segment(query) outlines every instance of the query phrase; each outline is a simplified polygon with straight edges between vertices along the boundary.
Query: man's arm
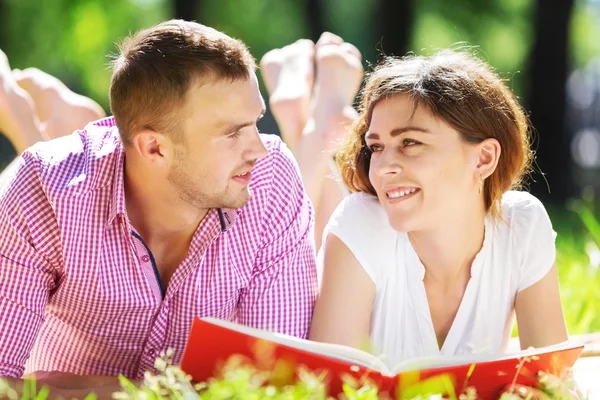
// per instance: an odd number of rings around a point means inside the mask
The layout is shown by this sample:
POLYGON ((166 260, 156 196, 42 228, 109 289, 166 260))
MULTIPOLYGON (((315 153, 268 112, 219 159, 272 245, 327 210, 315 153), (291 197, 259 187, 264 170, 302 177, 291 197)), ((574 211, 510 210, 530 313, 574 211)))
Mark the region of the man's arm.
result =
MULTIPOLYGON (((54 372, 39 372, 26 378, 28 379, 35 379, 35 387, 38 394, 44 385, 49 391, 49 399, 82 399, 93 392, 98 400, 107 399, 112 399, 113 393, 121 391, 122 388, 117 377, 95 376, 80 376, 72 373, 54 372)), ((14 378, 0 378, 6 380, 9 386, 13 388, 18 393, 19 397, 23 394, 25 381, 14 378)), ((132 382, 136 385, 140 382, 132 382)))
POLYGON ((39 171, 35 157, 26 151, 16 167, 15 174, 0 194, 0 327, 0 376, 19 377, 23 374, 24 366, 43 321, 50 291, 54 289, 58 273, 56 264, 60 258, 59 232, 52 208, 40 184, 39 171))
POLYGON ((304 190, 297 165, 286 146, 282 145, 281 149, 275 149, 273 156, 273 179, 261 228, 262 242, 254 265, 253 278, 248 287, 242 294, 239 311, 239 322, 249 326, 306 338, 308 334, 312 313, 318 290, 313 232, 314 218, 312 206, 304 190))
MULTIPOLYGON (((14 168, 13 175, 7 179, 6 187, 0 189, 0 377, 5 377, 10 385, 20 393, 23 386, 22 376, 25 362, 29 356, 35 340, 42 325, 50 291, 55 289, 62 265, 59 229, 51 206, 40 184, 39 170, 34 156, 25 151, 14 168)), ((60 372, 35 372, 38 391, 44 384, 50 389, 51 397, 74 398, 82 398, 91 392, 96 392, 99 398, 111 398, 112 393, 119 390, 120 386, 116 377, 84 376, 60 372)))

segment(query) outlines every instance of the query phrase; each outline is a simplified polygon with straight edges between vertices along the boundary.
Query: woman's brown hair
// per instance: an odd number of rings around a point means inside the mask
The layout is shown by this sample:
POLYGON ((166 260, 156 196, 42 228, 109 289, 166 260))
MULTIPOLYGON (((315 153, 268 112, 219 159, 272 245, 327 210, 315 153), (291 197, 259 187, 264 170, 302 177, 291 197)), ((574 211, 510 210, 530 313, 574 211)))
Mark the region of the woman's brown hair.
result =
POLYGON ((468 53, 445 50, 428 57, 420 56, 409 56, 402 58, 388 58, 369 75, 361 96, 360 115, 336 157, 344 182, 350 190, 377 195, 369 180, 370 152, 365 143, 365 137, 375 105, 381 100, 402 94, 409 94, 415 108, 423 106, 454 128, 466 143, 479 143, 488 138, 494 138, 500 143, 501 153, 496 170, 484 182, 484 198, 486 209, 496 217, 500 216, 499 201, 505 191, 519 187, 532 162, 533 157, 528 119, 513 93, 507 88, 502 80, 487 64, 468 53))

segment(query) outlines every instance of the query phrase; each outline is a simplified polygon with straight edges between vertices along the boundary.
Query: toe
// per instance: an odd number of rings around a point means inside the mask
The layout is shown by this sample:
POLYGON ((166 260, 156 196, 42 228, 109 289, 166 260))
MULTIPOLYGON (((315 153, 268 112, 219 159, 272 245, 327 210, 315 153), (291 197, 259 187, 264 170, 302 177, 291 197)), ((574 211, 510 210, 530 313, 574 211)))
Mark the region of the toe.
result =
POLYGON ((295 42, 295 44, 296 44, 303 47, 313 48, 315 45, 313 41, 309 39, 300 39, 295 42))
POLYGON ((280 58, 281 49, 273 49, 266 53, 261 59, 260 64, 261 68, 263 68, 274 63, 278 63, 280 58))
POLYGON ((358 60, 362 60, 362 56, 360 51, 353 45, 350 43, 346 42, 341 45, 342 49, 348 53, 349 54, 351 54, 358 58, 358 60))
POLYGON ((330 32, 324 32, 319 39, 316 46, 318 47, 326 45, 341 45, 344 41, 341 37, 330 32))

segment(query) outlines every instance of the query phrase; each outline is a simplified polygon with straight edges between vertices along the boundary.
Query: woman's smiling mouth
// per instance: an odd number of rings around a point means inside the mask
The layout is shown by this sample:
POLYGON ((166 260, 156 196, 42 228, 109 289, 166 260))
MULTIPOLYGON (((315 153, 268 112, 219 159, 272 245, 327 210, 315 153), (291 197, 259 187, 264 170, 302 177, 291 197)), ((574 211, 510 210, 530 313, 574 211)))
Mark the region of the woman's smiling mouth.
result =
POLYGON ((386 196, 388 200, 403 200, 407 198, 420 191, 420 189, 415 187, 397 187, 397 188, 386 190, 386 196))

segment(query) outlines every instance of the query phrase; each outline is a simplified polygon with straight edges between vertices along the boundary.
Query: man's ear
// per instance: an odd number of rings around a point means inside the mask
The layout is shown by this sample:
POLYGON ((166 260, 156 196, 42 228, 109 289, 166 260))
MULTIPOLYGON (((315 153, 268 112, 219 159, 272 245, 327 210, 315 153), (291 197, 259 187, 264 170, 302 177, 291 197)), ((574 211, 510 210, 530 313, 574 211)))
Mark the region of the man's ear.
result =
POLYGON ((132 140, 132 146, 137 154, 147 162, 148 162, 157 166, 166 165, 170 162, 169 141, 164 135, 148 128, 137 133, 132 140))
POLYGON ((487 138, 477 145, 478 150, 477 157, 477 179, 485 179, 491 175, 497 167, 501 153, 501 147, 498 141, 493 138, 487 138))

